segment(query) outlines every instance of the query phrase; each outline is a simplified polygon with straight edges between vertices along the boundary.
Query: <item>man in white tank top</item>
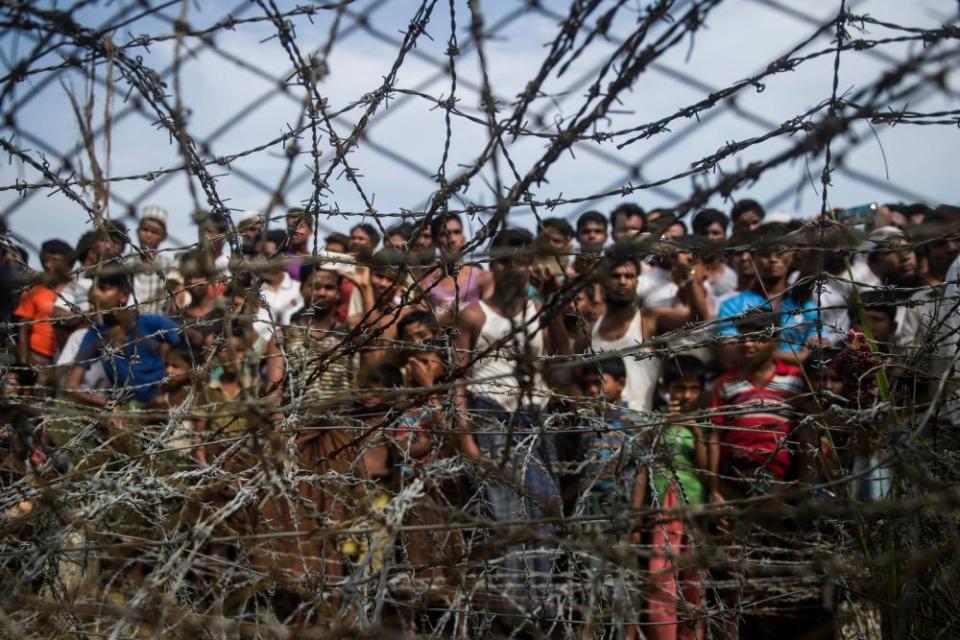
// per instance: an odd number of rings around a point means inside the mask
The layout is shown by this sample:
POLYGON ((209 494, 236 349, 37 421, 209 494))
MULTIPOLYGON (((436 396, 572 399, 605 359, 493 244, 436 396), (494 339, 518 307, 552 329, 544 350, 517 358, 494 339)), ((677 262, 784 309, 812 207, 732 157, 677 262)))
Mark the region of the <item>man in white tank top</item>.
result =
MULTIPOLYGON (((460 393, 461 447, 466 457, 493 462, 484 466, 483 491, 488 513, 495 521, 534 521, 563 513, 555 474, 552 434, 544 433, 539 411, 546 401, 546 388, 541 377, 542 355, 560 352, 567 341, 561 313, 545 328, 538 308, 526 295, 532 266, 532 234, 519 228, 501 231, 491 243, 493 290, 489 295, 465 307, 459 314, 457 348, 461 366, 469 368, 467 388, 460 393)), ((539 542, 507 545, 494 578, 496 588, 514 592, 514 596, 540 601, 547 595, 556 551, 539 542)), ((532 529, 547 538, 552 528, 535 524, 532 529)))
MULTIPOLYGON (((707 297, 701 273, 692 272, 689 279, 680 285, 686 290, 690 303, 688 309, 681 314, 676 309, 654 308, 641 310, 636 293, 638 278, 641 270, 639 256, 629 251, 629 244, 619 244, 608 252, 604 285, 606 312, 594 325, 589 345, 582 341, 576 348, 578 353, 598 353, 616 352, 624 358, 627 371, 626 385, 622 397, 632 411, 651 411, 661 362, 641 346, 645 341, 671 330, 679 328, 692 321, 708 318, 707 297)), ((702 270, 702 264, 692 268, 702 270)))

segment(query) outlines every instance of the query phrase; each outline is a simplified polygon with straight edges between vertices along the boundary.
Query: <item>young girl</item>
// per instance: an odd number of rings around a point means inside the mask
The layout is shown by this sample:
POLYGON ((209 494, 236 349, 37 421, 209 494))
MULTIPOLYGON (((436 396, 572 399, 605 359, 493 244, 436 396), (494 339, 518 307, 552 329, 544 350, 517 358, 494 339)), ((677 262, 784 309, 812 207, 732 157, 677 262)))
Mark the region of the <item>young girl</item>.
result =
POLYGON ((692 555, 695 531, 686 515, 671 513, 686 506, 705 503, 706 493, 700 476, 709 468, 707 450, 701 427, 683 416, 697 408, 703 391, 704 367, 699 360, 690 356, 679 356, 665 364, 662 381, 669 398, 667 409, 670 422, 656 443, 659 447, 654 465, 639 472, 638 484, 644 488, 639 492, 641 501, 648 485, 650 489, 649 502, 660 509, 663 515, 655 518, 650 531, 651 554, 649 568, 652 591, 649 602, 649 637, 659 640, 704 638, 704 625, 702 619, 702 575, 685 557, 692 555))

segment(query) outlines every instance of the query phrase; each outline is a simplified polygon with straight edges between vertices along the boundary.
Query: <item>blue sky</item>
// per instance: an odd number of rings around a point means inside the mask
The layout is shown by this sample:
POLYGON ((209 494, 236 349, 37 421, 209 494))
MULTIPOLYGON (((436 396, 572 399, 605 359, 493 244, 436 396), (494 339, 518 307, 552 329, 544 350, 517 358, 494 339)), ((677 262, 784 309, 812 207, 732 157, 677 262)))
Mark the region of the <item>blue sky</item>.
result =
MULTIPOLYGON (((534 194, 539 199, 586 196, 627 182, 626 167, 643 157, 642 178, 654 181, 688 169, 690 163, 735 140, 758 135, 830 96, 833 56, 826 56, 767 82, 764 92, 749 91, 738 97, 739 112, 727 110, 702 122, 678 120, 669 132, 618 151, 614 142, 579 145, 555 164, 534 194)), ((665 56, 654 71, 643 75, 602 127, 610 130, 628 128, 664 116, 758 70, 815 31, 812 23, 835 15, 840 2, 782 3, 805 15, 790 16, 759 0, 728 0, 709 16, 706 29, 665 56)), ((290 71, 290 62, 270 27, 260 22, 215 34, 216 51, 189 37, 184 44, 195 52, 183 61, 179 96, 189 110, 188 131, 217 157, 233 154, 276 138, 296 122, 303 90, 294 85, 282 93, 275 82, 236 65, 239 59, 275 79, 290 71)), ((835 172, 829 200, 833 206, 897 200, 912 194, 934 204, 958 200, 954 188, 958 127, 858 126, 856 140, 838 139, 834 149, 851 149, 844 162, 850 173, 835 172)), ((364 191, 381 213, 421 209, 437 186, 430 177, 439 167, 445 134, 444 113, 427 100, 397 95, 373 115, 367 137, 349 157, 364 191), (396 155, 410 160, 417 168, 396 162, 396 155)), ((368 9, 369 24, 380 36, 350 27, 355 19, 346 15, 340 28, 353 28, 334 44, 328 63, 330 73, 318 87, 335 112, 379 87, 395 58, 401 34, 419 3, 396 0, 382 3, 358 2, 350 7, 356 15, 368 9)), ((31 76, 1 108, 37 92, 17 109, 17 144, 59 165, 65 157, 89 176, 86 158, 68 153, 81 139, 65 91, 85 92, 84 76, 71 70, 44 84, 45 73, 31 76)), ((569 2, 542 2, 545 11, 527 13, 485 42, 489 75, 503 113, 537 71, 569 2)), ((177 149, 149 114, 133 113, 113 123, 109 157, 101 139, 96 154, 111 176, 128 176, 177 166, 177 149)), ((86 212, 63 196, 41 189, 23 202, 16 190, 0 191, 0 206, 11 229, 34 245, 53 236, 73 242, 88 226, 86 212)), ((549 95, 533 104, 545 128, 575 113, 597 68, 634 24, 640 2, 632 2, 613 24, 608 41, 594 42, 562 77, 551 76, 543 87, 549 95)), ((212 167, 221 197, 235 210, 264 210, 269 195, 253 183, 275 188, 285 167, 283 148, 272 147, 223 167, 212 167)), ((113 183, 109 216, 125 216, 123 203, 160 204, 169 210, 173 239, 188 244, 197 236, 188 216, 194 206, 184 174, 153 183, 137 179, 113 183)), ((450 94, 449 80, 442 68, 451 19, 446 2, 438 2, 424 38, 400 70, 396 86, 440 97, 450 94)), ((819 186, 805 176, 819 176, 821 159, 781 167, 738 195, 769 202, 779 195, 772 208, 803 217, 819 209, 819 186)), ((894 23, 930 27, 956 19, 956 4, 950 0, 852 0, 852 11, 894 23)), ((917 44, 885 47, 882 55, 856 52, 841 57, 840 93, 861 89, 917 44)), ((447 171, 452 176, 476 157, 488 138, 484 126, 455 118, 447 171)), ((459 108, 482 117, 478 95, 479 67, 474 49, 466 47, 457 60, 459 108)), ((189 2, 187 20, 195 29, 214 24, 235 8, 237 18, 259 16, 256 3, 189 2)), ((294 18, 297 44, 304 53, 324 46, 333 15, 323 10, 311 20, 294 18)), ((112 35, 119 44, 140 34, 166 34, 184 4, 175 3, 164 15, 135 21, 112 35)), ((364 209, 356 188, 338 171, 323 204, 345 212, 364 209)), ((645 191, 628 198, 646 207, 668 205, 689 195, 692 182, 684 178, 657 192, 645 191)), ((508 148, 519 174, 524 174, 543 152, 545 140, 527 137, 508 148)), ((910 99, 909 108, 922 111, 958 108, 955 94, 931 88, 910 99)), ((722 167, 730 171, 783 150, 793 140, 773 140, 729 159, 722 167)), ((283 195, 293 207, 311 195, 305 156, 294 163, 295 182, 283 195)), ((6 69, 33 45, 31 35, 7 32, 0 42, 6 69)), ((167 40, 134 52, 160 71, 173 63, 174 43, 167 40)), ((0 167, 0 185, 39 181, 39 174, 15 160, 0 167)), ((487 168, 463 196, 472 203, 493 203, 493 173, 487 168)), ((93 28, 128 6, 121 1, 77 14, 78 21, 93 28)), ((519 2, 481 2, 488 28, 526 4, 519 2)), ((467 2, 455 1, 460 45, 469 42, 467 2)), ((124 82, 119 79, 110 106, 115 115, 129 109, 124 82)), ((320 220, 325 228, 344 230, 359 217, 331 216, 320 220)), ((354 108, 335 122, 339 135, 348 134, 361 110, 354 108)), ((101 124, 106 95, 96 86, 95 127, 101 124)), ((576 216, 584 207, 570 206, 540 214, 576 216)), ((607 198, 587 206, 608 212, 620 198, 607 198)), ((530 211, 515 211, 512 224, 530 225, 530 211)), ((819 37, 804 52, 828 48, 829 37, 819 37)), ((873 27, 865 37, 878 38, 897 34, 873 27)), ((956 90, 958 71, 947 76, 947 87, 956 90)), ((500 177, 507 186, 514 181, 506 169, 500 177)), ((333 154, 324 139, 322 160, 333 154)), ((712 205, 728 209, 729 203, 716 199, 712 205)), ((175 88, 171 80, 166 89, 172 100, 175 88)))

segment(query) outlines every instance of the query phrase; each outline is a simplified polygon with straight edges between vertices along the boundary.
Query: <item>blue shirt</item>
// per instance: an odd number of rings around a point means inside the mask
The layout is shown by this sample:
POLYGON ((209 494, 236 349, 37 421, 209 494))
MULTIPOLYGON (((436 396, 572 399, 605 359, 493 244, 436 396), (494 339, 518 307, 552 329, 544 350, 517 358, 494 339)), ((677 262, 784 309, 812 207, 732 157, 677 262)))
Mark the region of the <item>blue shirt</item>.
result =
POLYGON ((114 387, 124 389, 123 397, 147 403, 155 395, 159 384, 165 376, 165 366, 159 350, 159 341, 178 345, 181 341, 180 326, 165 316, 145 313, 137 318, 135 329, 128 330, 121 345, 115 346, 105 344, 105 338, 110 330, 102 325, 91 327, 83 337, 76 360, 77 365, 88 370, 96 360, 101 360, 107 375, 114 387))
POLYGON ((624 481, 624 487, 631 478, 635 462, 636 453, 632 444, 631 437, 640 424, 640 416, 629 410, 625 403, 621 406, 610 409, 605 417, 603 430, 584 434, 583 442, 584 452, 584 462, 583 473, 588 486, 593 490, 606 491, 613 491, 619 482, 624 481))
MULTIPOLYGON (((816 335, 817 307, 812 299, 799 304, 788 294, 781 299, 780 318, 781 326, 779 351, 789 352, 802 349, 806 340, 816 335)), ((718 319, 720 323, 720 336, 738 335, 738 331, 732 319, 740 318, 752 310, 771 312, 773 308, 769 301, 762 295, 752 290, 747 290, 731 297, 722 304, 718 313, 718 319)))

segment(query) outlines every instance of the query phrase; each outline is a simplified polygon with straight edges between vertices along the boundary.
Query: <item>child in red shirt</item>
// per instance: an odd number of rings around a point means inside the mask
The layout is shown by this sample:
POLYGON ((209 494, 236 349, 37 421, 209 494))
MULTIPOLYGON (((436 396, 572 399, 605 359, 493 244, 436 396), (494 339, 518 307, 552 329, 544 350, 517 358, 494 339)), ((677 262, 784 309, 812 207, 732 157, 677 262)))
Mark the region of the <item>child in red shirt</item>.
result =
POLYGON ((776 338, 780 325, 775 313, 762 313, 749 316, 737 322, 738 336, 738 365, 715 380, 710 407, 715 412, 712 420, 717 427, 710 436, 709 452, 711 476, 711 492, 713 500, 772 492, 776 485, 791 480, 811 480, 813 472, 812 450, 815 446, 816 435, 810 428, 800 428, 793 423, 792 401, 807 390, 800 367, 775 359, 778 343, 776 338))
POLYGON ((55 379, 53 367, 53 362, 58 350, 58 342, 55 328, 51 321, 52 312, 58 296, 68 281, 67 274, 70 270, 73 260, 73 251, 69 244, 60 240, 48 240, 41 245, 40 259, 43 269, 44 280, 26 292, 21 298, 15 312, 22 322, 20 326, 19 357, 22 364, 38 368, 38 385, 42 387, 52 386, 55 379))

